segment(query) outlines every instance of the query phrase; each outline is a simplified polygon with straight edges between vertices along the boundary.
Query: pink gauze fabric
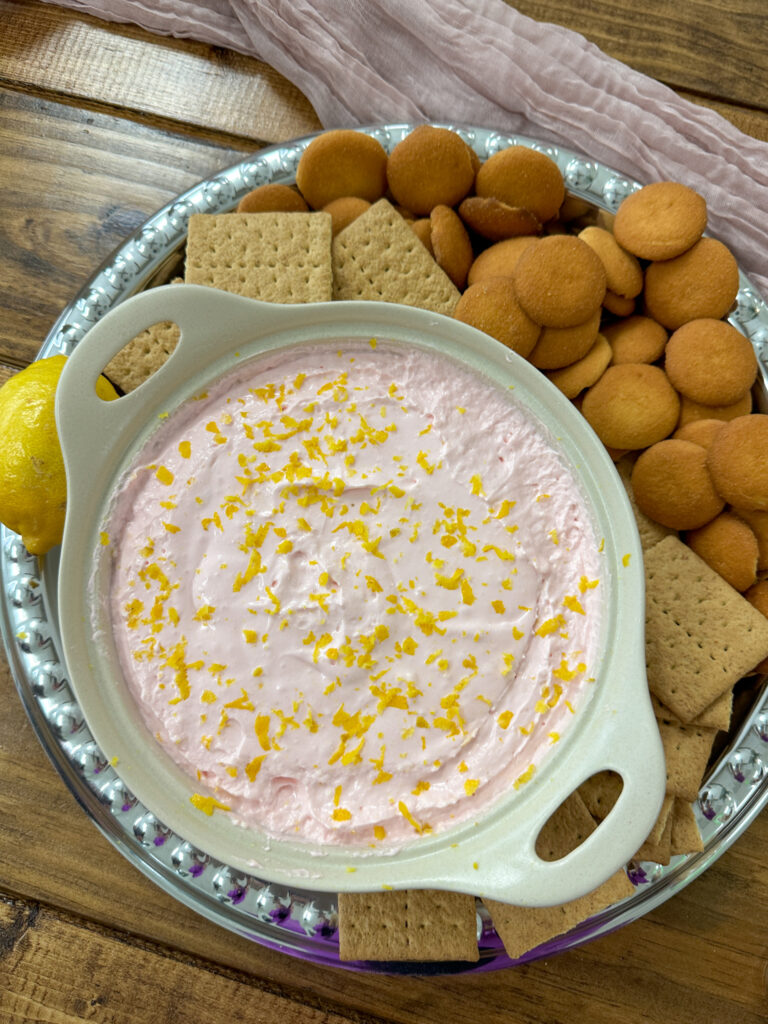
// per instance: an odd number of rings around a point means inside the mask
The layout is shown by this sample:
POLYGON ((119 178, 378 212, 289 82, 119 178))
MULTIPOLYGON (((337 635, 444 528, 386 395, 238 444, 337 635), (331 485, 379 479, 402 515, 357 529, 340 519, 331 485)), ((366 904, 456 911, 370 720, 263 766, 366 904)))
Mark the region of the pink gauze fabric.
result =
POLYGON ((583 153, 641 182, 666 179, 683 181, 706 197, 709 211, 709 230, 727 244, 763 295, 768 294, 768 144, 745 135, 718 114, 680 98, 671 89, 609 57, 577 33, 553 24, 536 22, 499 0, 209 0, 59 0, 60 4, 109 20, 136 24, 151 31, 226 47, 260 58, 288 78, 309 98, 325 128, 427 120, 471 124, 557 143, 583 153))

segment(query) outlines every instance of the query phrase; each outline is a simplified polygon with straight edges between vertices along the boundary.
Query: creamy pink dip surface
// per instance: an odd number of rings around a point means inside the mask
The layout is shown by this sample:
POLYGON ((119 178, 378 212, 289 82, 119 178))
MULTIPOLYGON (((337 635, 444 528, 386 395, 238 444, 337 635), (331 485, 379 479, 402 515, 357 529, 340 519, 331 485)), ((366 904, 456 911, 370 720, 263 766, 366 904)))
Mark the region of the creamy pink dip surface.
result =
POLYGON ((602 557, 578 483, 544 431, 502 388, 444 358, 416 349, 365 339, 284 350, 247 362, 167 420, 141 452, 117 493, 103 538, 111 553, 109 612, 124 674, 147 725, 174 760, 200 784, 192 802, 204 813, 226 813, 271 835, 322 843, 394 846, 477 817, 493 801, 530 780, 588 695, 600 637, 602 557))

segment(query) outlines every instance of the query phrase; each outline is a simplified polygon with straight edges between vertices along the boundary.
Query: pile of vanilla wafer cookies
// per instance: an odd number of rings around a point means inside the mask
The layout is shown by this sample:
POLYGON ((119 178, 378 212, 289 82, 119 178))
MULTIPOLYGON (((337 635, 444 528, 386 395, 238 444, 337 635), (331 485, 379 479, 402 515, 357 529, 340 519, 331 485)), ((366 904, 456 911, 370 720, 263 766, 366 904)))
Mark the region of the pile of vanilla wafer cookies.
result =
MULTIPOLYGON (((190 218, 183 280, 266 301, 293 302, 370 299, 413 305, 457 318, 491 335, 534 365, 579 408, 614 459, 635 512, 644 552, 647 588, 647 675, 667 761, 667 793, 661 813, 636 860, 668 864, 673 856, 703 849, 693 810, 718 731, 730 728, 733 686, 768 660, 768 558, 768 416, 751 411, 758 364, 751 343, 727 321, 740 285, 736 260, 725 244, 704 234, 708 212, 703 198, 681 183, 659 181, 629 195, 612 216, 569 194, 557 164, 542 152, 518 144, 499 151, 482 162, 457 132, 423 124, 413 130, 388 154, 374 136, 351 130, 326 131, 309 142, 297 166, 296 185, 265 184, 244 197, 234 212, 194 215, 190 218)), ((340 956, 348 960, 474 960, 478 957, 475 897, 441 892, 385 892, 339 897, 340 956)), ((623 870, 593 893, 558 908, 517 908, 489 901, 484 903, 510 957, 517 958, 634 891, 623 870)), ((539 856, 556 860, 577 846, 609 813, 621 789, 621 778, 603 772, 580 787, 553 816, 539 838, 539 856)), ((174 323, 158 324, 134 339, 104 371, 123 392, 137 388, 167 357, 179 336, 174 323)))

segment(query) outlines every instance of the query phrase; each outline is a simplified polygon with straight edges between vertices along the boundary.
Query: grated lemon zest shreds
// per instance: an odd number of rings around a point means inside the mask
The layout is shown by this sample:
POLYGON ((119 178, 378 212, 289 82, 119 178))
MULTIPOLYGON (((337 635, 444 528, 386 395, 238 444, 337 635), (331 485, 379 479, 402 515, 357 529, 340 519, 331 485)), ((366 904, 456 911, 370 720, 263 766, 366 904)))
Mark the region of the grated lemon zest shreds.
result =
POLYGON ((579 585, 579 589, 582 594, 586 592, 587 590, 596 588, 599 583, 599 579, 597 579, 590 581, 586 576, 582 575, 580 579, 579 585))
MULTIPOLYGON (((525 599, 525 569, 513 564, 524 547, 510 516, 517 502, 500 496, 493 469, 483 470, 489 495, 480 474, 463 470, 464 500, 471 510, 430 499, 419 503, 418 486, 441 493, 445 443, 438 418, 402 404, 407 400, 395 382, 384 400, 344 372, 311 373, 250 390, 262 407, 227 397, 225 409, 202 425, 207 450, 233 468, 220 495, 196 493, 194 476, 185 486, 180 460, 191 460, 199 432, 178 442, 166 465, 148 467, 165 489, 161 509, 183 508, 185 500, 200 506, 183 543, 196 543, 192 533, 232 543, 229 572, 221 554, 215 572, 223 573, 252 628, 240 628, 239 659, 263 647, 262 661, 280 635, 273 629, 271 643, 264 615, 277 615, 279 631, 292 630, 305 674, 283 692, 270 686, 273 670, 248 664, 246 681, 222 651, 202 649, 231 613, 218 588, 206 588, 206 566, 202 562, 193 616, 201 624, 188 648, 179 628, 182 593, 166 553, 179 526, 158 517, 141 553, 145 560, 123 616, 135 639, 134 659, 158 664, 157 688, 170 706, 193 698, 196 743, 209 750, 220 777, 239 781, 216 796, 197 794, 191 800, 206 816, 228 808, 225 793, 248 784, 262 791, 281 773, 279 752, 293 734, 302 733, 309 749, 326 735, 333 737, 316 760, 334 766, 324 816, 372 847, 387 838, 387 827, 366 823, 336 780, 360 773, 418 835, 430 833, 419 806, 430 806, 428 773, 442 767, 426 740, 438 733, 446 769, 456 771, 456 752, 473 737, 480 716, 486 716, 503 751, 521 745, 520 734, 558 743, 569 683, 587 670, 575 643, 552 654, 549 681, 542 685, 529 723, 510 729, 516 713, 504 708, 505 678, 524 664, 525 645, 512 645, 532 636, 565 638, 566 617, 533 601, 534 609, 515 604, 525 599), (399 410, 418 417, 416 433, 428 448, 393 453, 399 410), (367 606, 357 625, 335 617, 338 601, 367 606), (245 730, 247 754, 239 759, 223 745, 245 730), (398 788, 402 761, 428 769, 423 779, 414 770, 398 788), (292 601, 295 574, 307 573, 300 603, 292 601), (408 562, 407 540, 433 548, 408 562), (510 637, 503 652, 497 639, 501 631, 510 637), (507 597, 517 579, 521 597, 507 597), (553 708, 552 729, 542 720, 553 708)), ((453 778, 458 797, 473 798, 485 781, 469 747, 453 778)), ((590 600, 566 594, 561 611, 584 616, 590 600)), ((538 532, 565 551, 565 535, 549 523, 538 532)), ((513 783, 516 790, 534 777, 533 763, 513 783)), ((578 584, 579 596, 600 582, 583 576, 578 584)))
POLYGON ((212 816, 215 810, 231 811, 231 807, 211 796, 206 796, 196 793, 190 797, 190 801, 195 808, 201 811, 208 816, 212 816))
POLYGON ((424 823, 419 823, 411 813, 404 801, 398 801, 398 810, 405 819, 417 833, 422 834, 426 832, 431 832, 431 827, 424 823))
POLYGON ((534 764, 530 764, 528 768, 517 778, 513 784, 515 790, 519 790, 524 785, 532 779, 536 772, 536 768, 534 764))

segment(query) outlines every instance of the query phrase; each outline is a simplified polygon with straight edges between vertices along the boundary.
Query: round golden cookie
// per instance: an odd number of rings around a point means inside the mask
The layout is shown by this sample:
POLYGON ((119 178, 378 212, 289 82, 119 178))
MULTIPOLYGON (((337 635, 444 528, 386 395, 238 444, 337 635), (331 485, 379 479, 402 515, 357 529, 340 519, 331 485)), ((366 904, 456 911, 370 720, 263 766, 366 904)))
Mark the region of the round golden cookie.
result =
POLYGON ((672 436, 676 439, 691 441, 706 449, 710 447, 715 438, 724 425, 724 421, 716 419, 700 419, 691 421, 677 429, 672 436))
POLYGON ((584 357, 594 345, 599 332, 601 315, 599 309, 583 324, 565 328, 543 328, 535 347, 529 356, 529 360, 536 368, 553 370, 568 366, 584 357))
POLYGON ((309 208, 306 202, 296 189, 283 184, 270 183, 260 186, 243 196, 235 211, 239 213, 264 212, 307 212, 309 208))
POLYGON ((615 220, 615 213, 602 209, 598 209, 595 214, 595 225, 611 232, 613 232, 613 227, 615 220))
POLYGON ((511 277, 514 267, 523 251, 538 241, 538 237, 531 235, 524 235, 503 240, 492 245, 478 254, 471 265, 468 275, 467 281, 469 285, 481 280, 493 277, 511 277))
POLYGON ((707 405, 729 405, 739 400, 753 385, 759 369, 754 349, 749 340, 727 321, 704 318, 690 321, 679 328, 669 338, 665 352, 665 370, 673 386, 682 394, 696 402, 707 405))
POLYGON ((736 508, 732 510, 749 525, 757 538, 758 546, 758 572, 764 572, 768 567, 768 512, 745 510, 736 508))
POLYGON ((768 511, 768 415, 756 413, 734 419, 727 423, 714 440, 708 452, 708 467, 718 493, 730 504, 740 509, 768 511))
POLYGON ((494 242, 517 236, 535 234, 541 230, 541 223, 533 213, 520 207, 513 207, 498 199, 491 197, 470 196, 462 201, 457 210, 467 227, 488 241, 494 242))
POLYGON ((564 179, 558 166, 553 160, 544 154, 524 146, 512 146, 497 152, 488 158, 476 173, 475 190, 478 196, 497 198, 512 207, 518 207, 530 211, 542 223, 555 218, 565 198, 564 179))
POLYGON ((608 290, 606 290, 602 305, 609 313, 619 317, 627 317, 634 314, 636 307, 636 300, 633 298, 626 298, 608 290))
POLYGON ((467 288, 458 301, 453 314, 455 318, 484 332, 524 357, 528 357, 536 342, 541 329, 527 315, 518 303, 511 280, 507 278, 497 278, 479 282, 467 288))
POLYGON ((602 303, 606 290, 604 269, 601 260, 587 244, 574 236, 564 235, 551 235, 541 239, 538 244, 525 250, 514 267, 513 276, 519 301, 530 317, 542 326, 557 327, 570 327, 587 321, 602 303))
POLYGON ((338 234, 371 206, 368 200, 354 196, 344 196, 331 201, 323 207, 323 212, 329 213, 331 217, 332 238, 338 234))
POLYGON ((644 296, 647 313, 669 329, 674 330, 691 320, 702 318, 720 319, 726 315, 735 301, 739 285, 738 265, 730 250, 717 239, 706 237, 701 239, 680 256, 661 262, 653 262, 646 268, 644 296))
POLYGON ((656 522, 674 530, 696 529, 711 521, 723 510, 725 504, 715 489, 706 465, 706 451, 700 446, 690 441, 669 438, 655 443, 640 454, 632 470, 631 482, 636 504, 640 510, 656 522))
POLYGON ((310 142, 300 157, 296 172, 296 184, 310 207, 319 210, 335 199, 343 197, 354 196, 365 199, 372 203, 383 197, 387 186, 387 153, 376 139, 361 132, 347 129, 335 129, 324 132, 310 142))
POLYGON ((570 193, 566 192, 565 197, 559 209, 557 216, 560 221, 566 223, 582 218, 591 212, 592 208, 589 202, 581 198, 570 193))
POLYGON ((427 216, 436 205, 456 206, 468 193, 474 182, 475 166, 470 149, 460 136, 449 129, 420 124, 395 146, 387 161, 387 175, 390 191, 395 200, 418 216, 427 216))
POLYGON ((707 524, 686 534, 685 540, 689 547, 736 590, 743 592, 756 583, 758 558, 758 542, 750 526, 742 519, 726 510, 707 524))
POLYGON ((620 462, 625 456, 629 454, 629 449, 618 449, 607 447, 606 448, 607 453, 614 463, 620 462))
POLYGON ((608 291, 624 299, 634 299, 643 289, 643 273, 638 259, 619 245, 613 234, 602 228, 595 226, 590 226, 583 229, 577 236, 592 248, 600 258, 606 271, 606 282, 608 291))
POLYGON ((431 255, 433 255, 432 238, 432 227, 430 217, 416 219, 410 222, 410 226, 416 235, 431 255))
POLYGON ((585 356, 570 365, 560 369, 545 372, 548 378, 567 398, 574 400, 586 389, 595 384, 602 376, 610 362, 610 347, 604 337, 599 333, 594 343, 585 356))
POLYGON ((433 208, 430 214, 431 234, 431 244, 435 260, 460 291, 465 289, 468 273, 474 258, 473 248, 468 234, 458 214, 450 207, 440 204, 433 208))
POLYGON ((681 395, 681 408, 678 428, 686 424, 701 419, 717 419, 727 422, 750 413, 752 409, 752 395, 748 392, 738 401, 732 405, 720 406, 708 406, 695 402, 681 395))
POLYGON ((764 580, 759 580, 744 592, 744 597, 759 611, 766 617, 768 617, 768 581, 764 580))
MULTIPOLYGON (((768 581, 763 580, 759 580, 744 592, 743 596, 764 616, 768 619, 768 581)), ((755 667, 754 671, 758 673, 764 673, 768 672, 768 658, 766 658, 755 667)))
POLYGON ((700 239, 707 224, 706 201, 696 192, 679 182, 663 181, 648 185, 633 193, 623 200, 616 213, 613 229, 617 242, 630 253, 647 260, 667 260, 678 256, 690 248, 700 239))
POLYGON ((653 363, 663 355, 668 336, 667 330, 651 318, 637 314, 606 326, 602 331, 613 349, 612 364, 617 365, 624 363, 653 363))
POLYGON ((473 169, 473 173, 476 177, 476 174, 482 164, 482 160, 481 159, 471 146, 467 142, 467 147, 472 165, 473 169))
POLYGON ((609 366, 601 378, 585 395, 581 411, 605 446, 633 450, 647 448, 671 434, 677 424, 679 413, 679 398, 660 367, 644 364, 624 364, 616 366, 609 366))

